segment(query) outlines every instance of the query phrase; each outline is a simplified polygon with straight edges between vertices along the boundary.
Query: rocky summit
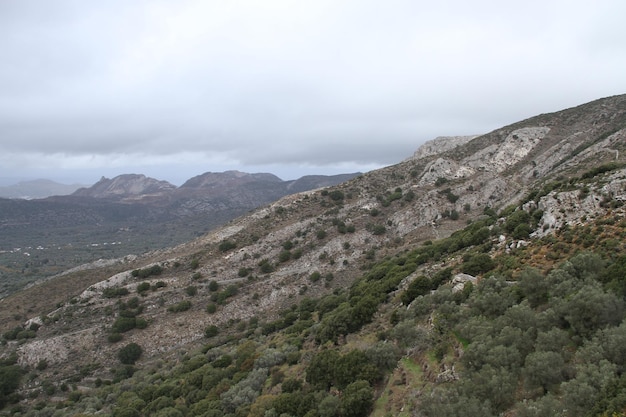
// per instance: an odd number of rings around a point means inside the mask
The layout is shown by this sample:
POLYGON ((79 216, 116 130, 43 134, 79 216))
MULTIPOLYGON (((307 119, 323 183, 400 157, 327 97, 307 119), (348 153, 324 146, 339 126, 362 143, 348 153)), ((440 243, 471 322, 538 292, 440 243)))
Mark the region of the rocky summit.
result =
MULTIPOLYGON (((16 383, 4 390, 3 405, 20 415, 35 415, 39 411, 111 415, 222 415, 283 416, 624 415, 626 386, 623 376, 626 307, 623 274, 626 263, 626 96, 622 95, 527 119, 480 136, 438 138, 425 144, 403 162, 331 186, 285 196, 180 245, 65 273, 2 300, 4 372, 14 372, 16 383)), ((185 188, 211 185, 211 175, 191 180, 185 188)), ((241 181, 243 176, 231 172, 231 181, 241 181)))

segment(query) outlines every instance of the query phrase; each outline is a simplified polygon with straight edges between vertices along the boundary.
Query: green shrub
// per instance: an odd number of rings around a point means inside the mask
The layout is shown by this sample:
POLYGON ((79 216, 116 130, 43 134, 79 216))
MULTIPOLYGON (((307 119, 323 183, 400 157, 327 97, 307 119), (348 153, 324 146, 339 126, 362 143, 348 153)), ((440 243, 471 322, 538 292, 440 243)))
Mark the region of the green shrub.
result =
POLYGON ((149 282, 143 282, 139 284, 136 289, 137 293, 142 294, 148 291, 151 287, 149 282))
POLYGON ((136 343, 130 343, 119 350, 118 354, 118 358, 122 364, 129 365, 133 365, 140 357, 142 353, 142 347, 136 343))
POLYGON ((280 252, 279 257, 279 262, 282 263, 286 262, 290 260, 292 256, 291 252, 288 250, 284 250, 280 252))
POLYGON ((183 312, 189 310, 193 304, 189 301, 187 299, 176 304, 169 306, 167 310, 170 312, 178 313, 179 312, 183 312))
POLYGON ((155 275, 160 275, 163 271, 163 267, 157 264, 150 267, 141 269, 137 269, 132 271, 131 274, 133 277, 144 278, 155 275))
POLYGON ((124 296, 129 294, 129 290, 123 287, 121 288, 116 288, 108 287, 103 290, 102 296, 105 298, 112 298, 124 296))
POLYGON ((235 242, 228 240, 224 240, 219 244, 218 249, 222 252, 226 252, 232 249, 236 248, 236 246, 237 246, 235 242))
POLYGON ((219 330, 217 326, 213 325, 209 325, 205 330, 204 334, 206 338, 209 338, 217 336, 219 334, 219 330))
POLYGON ((107 340, 111 343, 116 343, 122 340, 123 339, 123 335, 121 333, 113 332, 115 333, 111 333, 107 336, 107 340))

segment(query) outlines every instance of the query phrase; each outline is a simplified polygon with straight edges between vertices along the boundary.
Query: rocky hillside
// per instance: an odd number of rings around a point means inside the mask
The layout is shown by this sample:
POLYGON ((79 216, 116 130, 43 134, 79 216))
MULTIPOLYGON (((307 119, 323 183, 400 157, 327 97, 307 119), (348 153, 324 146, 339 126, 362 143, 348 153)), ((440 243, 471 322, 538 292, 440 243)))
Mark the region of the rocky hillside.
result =
POLYGON ((80 189, 68 196, 57 196, 39 200, 18 200, 0 199, 0 231, 3 237, 0 246, 0 298, 34 281, 57 274, 80 263, 86 263, 103 258, 109 259, 175 245, 198 236, 238 216, 290 194, 340 183, 357 175, 351 174, 328 176, 307 176, 297 180, 284 181, 271 174, 261 173, 254 174, 232 171, 220 173, 206 173, 192 178, 180 187, 142 175, 131 174, 121 175, 111 179, 103 178, 91 187, 80 189))
POLYGON ((73 195, 79 197, 89 197, 103 199, 118 199, 125 201, 153 196, 162 196, 176 189, 176 186, 166 181, 161 181, 138 174, 124 174, 111 179, 103 177, 97 183, 90 187, 86 188, 82 188, 74 192, 73 195))
POLYGON ((619 369, 620 348, 593 356, 605 368, 598 370, 581 357, 603 336, 618 344, 626 290, 619 278, 624 255, 626 183, 626 96, 615 96, 555 113, 537 116, 481 136, 445 139, 426 144, 409 159, 331 187, 293 194, 256 210, 188 243, 90 268, 76 270, 3 300, 0 312, 6 345, 2 346, 6 369, 30 371, 4 403, 20 401, 22 413, 37 405, 85 413, 199 415, 383 416, 388 415, 585 415, 593 409, 625 411, 599 402, 614 398, 605 391, 626 392, 619 369), (606 308, 587 317, 583 307, 566 300, 585 301, 583 288, 606 308), (569 411, 562 409, 587 384, 587 392, 569 411), (558 372, 542 377, 542 363, 559 364, 558 372), (596 251, 587 258, 572 256, 581 250, 596 251), (596 372, 607 378, 581 379, 596 372), (537 268, 530 276, 526 266, 537 268), (514 343, 530 340, 526 347, 514 343))

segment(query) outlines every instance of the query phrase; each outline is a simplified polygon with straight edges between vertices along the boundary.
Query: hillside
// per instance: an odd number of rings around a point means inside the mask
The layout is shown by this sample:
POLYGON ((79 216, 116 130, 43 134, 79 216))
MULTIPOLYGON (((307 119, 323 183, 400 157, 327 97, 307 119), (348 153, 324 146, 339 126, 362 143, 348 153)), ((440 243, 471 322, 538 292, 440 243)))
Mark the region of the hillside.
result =
POLYGON ((0 316, 4 340, 2 402, 14 415, 67 414, 206 416, 435 416, 478 415, 543 416, 626 415, 626 380, 622 377, 625 360, 626 224, 626 96, 615 96, 554 113, 537 116, 477 137, 447 139, 440 153, 432 143, 397 165, 370 172, 336 186, 291 195, 256 210, 190 242, 94 268, 70 272, 2 300, 0 316))
POLYGON ((252 174, 234 171, 216 173, 208 172, 190 179, 181 187, 139 174, 124 174, 111 179, 104 177, 94 185, 80 189, 68 196, 57 196, 38 200, 0 199, 0 230, 2 237, 0 244, 0 298, 39 280, 51 277, 79 264, 86 264, 103 259, 110 260, 176 245, 202 235, 210 230, 254 209, 290 194, 340 183, 357 175, 349 174, 326 176, 306 176, 297 180, 284 181, 271 174, 262 173, 252 174))

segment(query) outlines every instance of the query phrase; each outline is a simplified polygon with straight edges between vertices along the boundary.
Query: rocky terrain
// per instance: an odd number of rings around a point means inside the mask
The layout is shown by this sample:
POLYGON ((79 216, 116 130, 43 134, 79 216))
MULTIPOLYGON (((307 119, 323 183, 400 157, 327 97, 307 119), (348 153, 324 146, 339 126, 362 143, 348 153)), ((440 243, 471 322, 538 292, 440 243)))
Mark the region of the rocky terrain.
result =
MULTIPOLYGON (((375 273, 377 265, 427 247, 438 247, 440 239, 451 238, 460 249, 445 248, 444 254, 404 278, 388 292, 395 295, 377 307, 376 319, 358 336, 348 336, 353 330, 333 330, 332 345, 364 349, 375 342, 375 332, 396 331, 391 313, 413 281, 447 267, 458 272, 449 284, 459 293, 469 282, 480 286, 480 273, 470 274, 460 266, 478 254, 456 251, 474 246, 480 256, 510 262, 510 274, 519 273, 520 260, 505 257, 518 251, 538 265, 553 268, 556 259, 534 256, 542 251, 524 252, 534 241, 561 234, 570 228, 584 227, 594 219, 624 219, 623 204, 626 199, 626 96, 615 96, 554 113, 537 116, 481 136, 438 138, 420 147, 413 156, 399 164, 370 172, 331 187, 300 192, 276 200, 189 242, 89 269, 73 271, 2 300, 0 315, 3 330, 36 328, 29 336, 3 345, 4 357, 14 354, 20 367, 42 370, 22 388, 26 394, 41 389, 44 380, 73 381, 79 369, 92 369, 77 391, 90 392, 94 379, 111 379, 121 345, 111 342, 111 334, 142 347, 141 367, 151 367, 205 346, 209 327, 223 335, 208 347, 227 346, 238 338, 254 337, 257 347, 273 332, 251 327, 254 322, 270 326, 301 302, 355 292, 362 276, 375 273), (476 229, 483 224, 484 236, 459 244, 459 233, 478 236, 476 229), (133 319, 131 329, 119 330, 124 316, 133 319)), ((410 360, 418 361, 427 374, 433 362, 419 362, 419 348, 409 349, 385 382, 379 383, 375 396, 381 401, 390 392, 388 411, 405 409, 390 403, 420 404, 420 395, 389 388, 396 377, 406 384, 410 360)), ((331 326, 317 310, 300 342, 312 350, 303 353, 302 366, 307 366, 331 326)), ((455 382, 459 379, 452 362, 464 345, 459 342, 443 356, 431 383, 455 382)), ((151 182, 125 192, 145 198, 170 191, 168 184, 151 182)), ((189 180, 180 189, 210 188, 215 185, 211 174, 189 180)), ((222 189, 253 179, 244 174, 230 173, 229 182, 216 187, 222 189)), ((104 179, 92 190, 107 194, 112 182, 104 179)), ((623 242, 613 238, 616 250, 623 251, 623 242)), ((278 397, 281 391, 267 390, 263 394, 278 397)), ((413 326, 417 329, 429 329, 426 321, 413 326)), ((189 202, 179 204, 179 210, 191 209, 189 202)), ((266 176, 267 183, 280 181, 266 176)), ((284 342, 279 336, 272 343, 284 342)))

